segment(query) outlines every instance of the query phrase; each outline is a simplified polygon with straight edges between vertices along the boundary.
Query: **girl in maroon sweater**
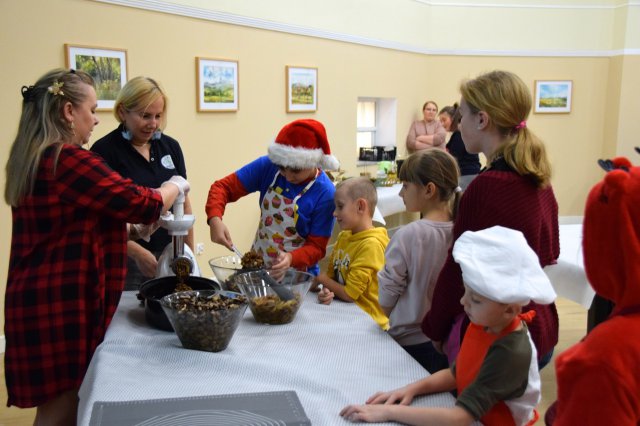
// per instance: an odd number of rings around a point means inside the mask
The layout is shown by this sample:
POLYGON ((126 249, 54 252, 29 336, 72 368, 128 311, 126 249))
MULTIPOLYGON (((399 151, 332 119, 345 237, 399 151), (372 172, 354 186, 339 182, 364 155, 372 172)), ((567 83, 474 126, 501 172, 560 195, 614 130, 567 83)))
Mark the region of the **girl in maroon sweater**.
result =
MULTIPOLYGON (((454 241, 466 230, 476 231, 498 225, 521 231, 539 258, 542 267, 555 263, 559 253, 558 207, 550 182, 550 166, 543 143, 527 127, 526 120, 531 109, 532 101, 528 88, 518 76, 505 71, 493 71, 461 84, 460 127, 466 150, 470 153, 483 153, 487 159, 487 166, 469 186, 462 196, 453 232, 454 241)), ((436 284, 431 309, 424 318, 422 328, 425 334, 444 349, 450 360, 454 360, 468 321, 459 302, 464 292, 460 267, 455 263, 450 252, 436 284)), ((558 339, 558 318, 555 304, 541 305, 533 303, 523 308, 523 313, 534 308, 536 315, 529 329, 537 349, 541 368, 549 360, 558 339)))

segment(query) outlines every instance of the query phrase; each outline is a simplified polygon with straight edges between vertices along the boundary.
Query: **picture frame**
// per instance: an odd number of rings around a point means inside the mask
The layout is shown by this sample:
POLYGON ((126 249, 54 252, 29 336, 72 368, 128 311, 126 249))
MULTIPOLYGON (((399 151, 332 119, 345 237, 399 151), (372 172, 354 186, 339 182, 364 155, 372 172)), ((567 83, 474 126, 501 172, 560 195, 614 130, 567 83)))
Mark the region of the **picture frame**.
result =
POLYGON ((570 113, 572 101, 572 80, 535 80, 535 96, 534 113, 570 113))
POLYGON ((318 107, 318 69, 312 67, 286 66, 286 112, 315 112, 318 107))
POLYGON ((233 112, 239 110, 239 64, 237 60, 231 60, 212 58, 196 57, 197 107, 197 112, 233 112))
POLYGON ((126 83, 128 79, 128 73, 127 50, 125 49, 98 47, 78 45, 65 44, 65 61, 68 68, 85 71, 94 79, 98 103, 97 111, 108 111, 113 109, 118 93, 126 83))

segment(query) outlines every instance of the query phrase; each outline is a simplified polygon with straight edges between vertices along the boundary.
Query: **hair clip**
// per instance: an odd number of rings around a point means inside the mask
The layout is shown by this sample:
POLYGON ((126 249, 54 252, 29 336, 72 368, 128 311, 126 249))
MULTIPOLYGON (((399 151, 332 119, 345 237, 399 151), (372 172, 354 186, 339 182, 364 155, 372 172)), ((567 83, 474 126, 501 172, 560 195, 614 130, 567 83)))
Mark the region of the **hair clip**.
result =
POLYGON ((59 95, 64 96, 64 92, 62 90, 64 83, 60 83, 56 80, 57 81, 54 81, 53 85, 48 87, 48 92, 53 94, 55 96, 59 95))
POLYGON ((35 87, 33 86, 22 86, 21 91, 21 93, 23 97, 24 102, 31 102, 35 100, 35 87))
POLYGON ((519 130, 525 128, 526 128, 526 121, 524 120, 519 123, 519 124, 514 127, 515 130, 519 130))

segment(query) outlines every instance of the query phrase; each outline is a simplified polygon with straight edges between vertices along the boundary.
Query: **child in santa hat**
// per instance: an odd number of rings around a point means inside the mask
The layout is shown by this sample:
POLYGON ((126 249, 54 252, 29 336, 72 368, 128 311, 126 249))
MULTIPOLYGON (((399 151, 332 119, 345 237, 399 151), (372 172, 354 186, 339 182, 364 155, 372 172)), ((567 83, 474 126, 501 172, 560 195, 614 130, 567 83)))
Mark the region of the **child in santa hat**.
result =
POLYGON ((547 412, 546 421, 548 425, 640 425, 640 376, 637 371, 640 358, 640 167, 633 167, 626 158, 618 158, 611 161, 612 169, 590 192, 586 204, 583 227, 583 249, 585 270, 589 281, 597 294, 613 302, 615 306, 609 318, 595 327, 583 340, 560 354, 556 360, 558 400, 547 412))
POLYGON ((449 369, 441 370, 425 378, 390 392, 378 392, 367 400, 365 405, 352 405, 344 408, 340 415, 354 421, 380 422, 393 421, 415 425, 419 424, 468 425, 479 419, 485 426, 528 425, 535 423, 538 417, 534 407, 539 403, 541 383, 538 370, 536 349, 525 323, 534 316, 534 310, 521 314, 522 307, 533 301, 539 304, 551 304, 555 299, 556 295, 535 254, 520 231, 498 226, 475 232, 466 230, 455 242, 452 253, 454 259, 461 267, 465 291, 460 302, 471 321, 456 360, 449 369), (408 406, 418 395, 442 392, 457 390, 456 405, 451 408, 414 407, 408 406))
POLYGON ((322 123, 311 119, 295 120, 284 126, 268 149, 268 154, 246 165, 235 172, 213 183, 210 189, 205 207, 212 241, 232 250, 233 242, 229 231, 222 219, 226 204, 254 192, 260 191, 261 216, 252 249, 262 255, 266 265, 275 270, 284 270, 291 267, 317 274, 318 270, 317 262, 324 257, 326 249, 333 227, 333 203, 335 187, 323 170, 333 170, 339 167, 338 161, 331 153, 326 131, 322 123))

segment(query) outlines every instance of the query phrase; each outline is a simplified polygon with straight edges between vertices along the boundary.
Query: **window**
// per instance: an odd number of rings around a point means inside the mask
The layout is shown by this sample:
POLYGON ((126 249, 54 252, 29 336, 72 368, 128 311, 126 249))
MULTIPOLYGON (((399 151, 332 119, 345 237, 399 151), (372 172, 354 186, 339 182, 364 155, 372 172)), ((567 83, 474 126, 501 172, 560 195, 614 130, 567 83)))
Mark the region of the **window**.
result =
POLYGON ((385 98, 359 97, 357 104, 357 126, 356 149, 358 156, 360 148, 371 148, 376 146, 391 147, 396 147, 396 107, 397 101, 393 98, 385 98))
POLYGON ((370 148, 375 146, 376 139, 377 107, 377 101, 374 99, 364 99, 362 98, 358 100, 357 109, 357 147, 358 153, 360 148, 370 148))

